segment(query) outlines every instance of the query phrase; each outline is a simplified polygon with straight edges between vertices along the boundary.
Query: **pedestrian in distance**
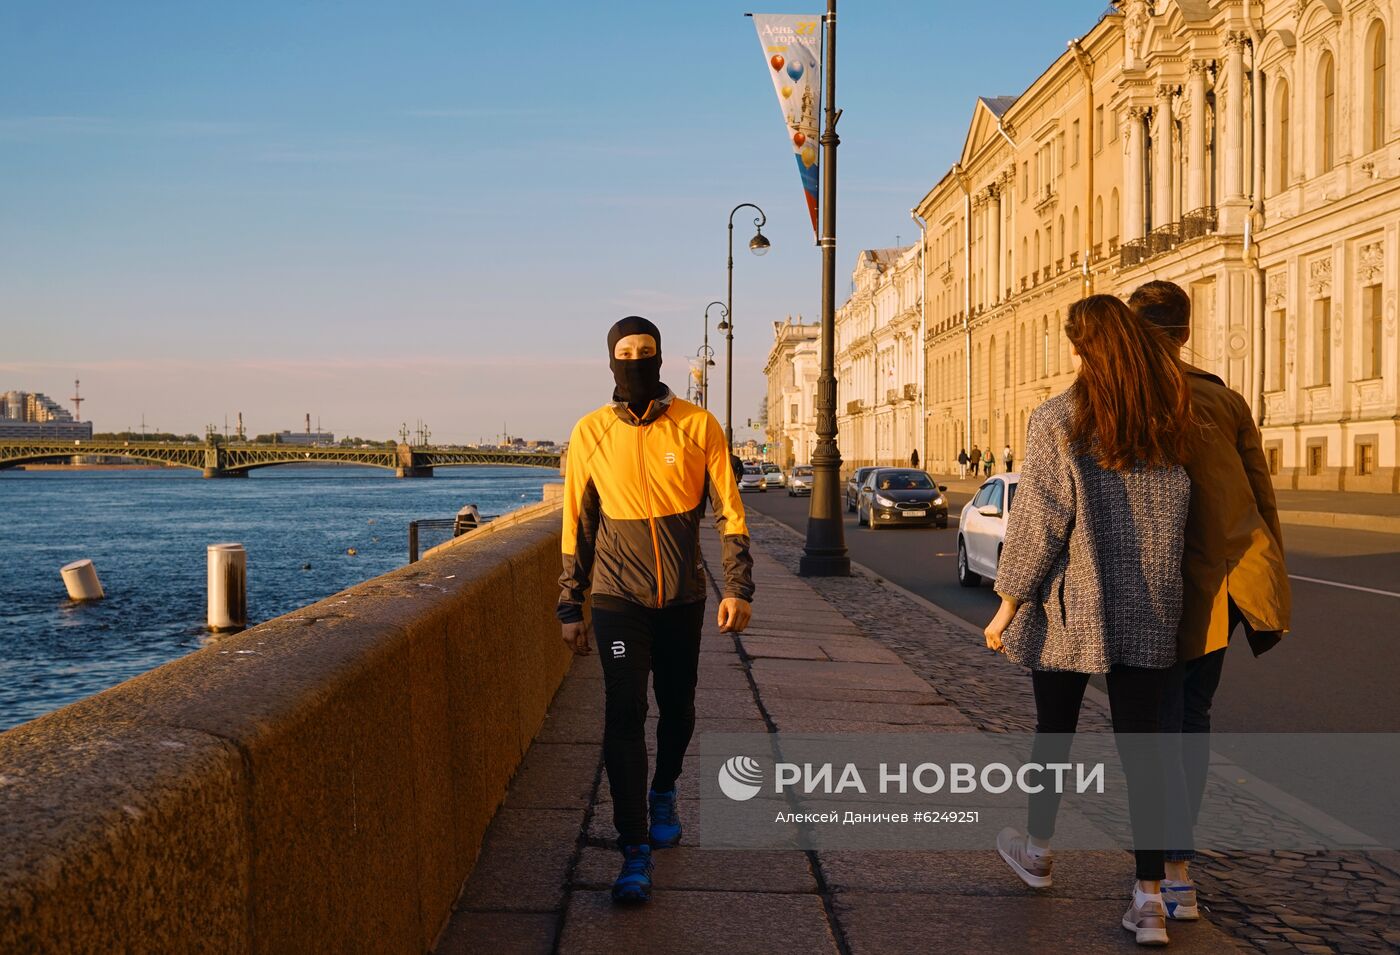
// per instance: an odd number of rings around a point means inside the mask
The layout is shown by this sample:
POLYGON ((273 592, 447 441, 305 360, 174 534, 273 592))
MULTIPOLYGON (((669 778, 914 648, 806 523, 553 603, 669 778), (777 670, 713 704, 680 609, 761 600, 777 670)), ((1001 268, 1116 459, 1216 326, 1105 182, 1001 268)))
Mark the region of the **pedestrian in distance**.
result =
MULTIPOLYGON (((1077 374, 1071 387, 1034 410, 1028 425, 1028 443, 1014 509, 1010 513, 995 587, 1003 602, 985 631, 987 646, 1030 670, 1038 720, 1031 762, 1043 766, 1067 759, 1089 675, 1105 673, 1114 734, 1154 734, 1158 731, 1161 701, 1175 658, 1182 597, 1181 564, 1191 484, 1184 466, 1193 425, 1192 394, 1174 348, 1163 333, 1141 322, 1116 296, 1095 295, 1071 305, 1065 328, 1077 374)), ((1161 893, 1164 865, 1162 815, 1148 810, 1163 786, 1163 763, 1156 754, 1118 735, 1135 849, 1136 881, 1122 924, 1140 944, 1167 944, 1166 915, 1161 893)), ((1053 858, 1050 848, 1060 796, 1042 772, 1042 792, 1031 794, 1026 834, 1008 827, 997 836, 998 854, 1021 879, 1033 887, 1051 886, 1053 858)))
POLYGON ((695 723, 694 699, 706 595, 705 573, 700 566, 700 525, 707 493, 722 543, 723 593, 717 620, 721 632, 742 632, 750 621, 753 586, 748 530, 724 432, 712 414, 674 395, 660 380, 660 332, 650 321, 633 315, 616 323, 606 336, 615 386, 612 402, 583 417, 572 430, 565 473, 561 589, 557 607, 564 643, 579 656, 591 653, 590 629, 598 640, 605 687, 603 759, 612 796, 622 866, 611 893, 615 903, 648 902, 652 891, 652 849, 677 845, 682 833, 676 784, 695 723), (648 792, 645 730, 650 678, 657 704, 656 763, 648 792), (591 626, 584 614, 584 601, 591 591, 591 626))
MULTIPOLYGON (((1195 432, 1186 467, 1193 488, 1185 532, 1183 611, 1177 635, 1177 657, 1160 707, 1161 730, 1169 735, 1165 801, 1174 814, 1167 819, 1169 836, 1163 896, 1169 918, 1188 920, 1200 917, 1189 865, 1194 858, 1193 831, 1201 807, 1210 755, 1210 710, 1220 681, 1228 642, 1237 626, 1242 626, 1255 657, 1276 645, 1290 624, 1291 596, 1276 500, 1258 429, 1245 399, 1208 372, 1183 363, 1196 414, 1206 426, 1195 432)), ((1127 302, 1139 318, 1161 329, 1178 352, 1189 342, 1191 301, 1186 292, 1172 282, 1152 281, 1134 291, 1127 302)))
POLYGON ((969 455, 969 461, 971 469, 971 473, 974 478, 978 476, 981 468, 982 452, 978 446, 974 445, 969 455))
POLYGON ((986 476, 990 477, 993 473, 995 462, 995 456, 989 448, 983 459, 983 463, 986 476))
POLYGON ((957 461, 959 466, 959 474, 961 479, 966 479, 968 472, 968 467, 970 459, 968 454, 965 448, 959 450, 957 461))
POLYGON ((1013 470, 1013 454, 1010 444, 1005 446, 1002 459, 1004 468, 1006 473, 1011 473, 1013 470))
POLYGON ((919 466, 919 455, 917 449, 915 449, 911 452, 910 461, 910 466, 917 469, 919 466))

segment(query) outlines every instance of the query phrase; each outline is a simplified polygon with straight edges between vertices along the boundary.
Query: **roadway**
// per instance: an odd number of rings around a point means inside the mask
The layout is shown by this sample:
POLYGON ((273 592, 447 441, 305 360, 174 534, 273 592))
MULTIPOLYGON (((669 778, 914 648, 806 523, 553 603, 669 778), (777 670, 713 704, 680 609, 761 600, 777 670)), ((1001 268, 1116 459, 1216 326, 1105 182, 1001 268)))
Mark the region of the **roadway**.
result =
MULTIPOLYGON (((1243 639, 1232 641, 1213 713, 1216 732, 1400 732, 1400 694, 1395 691, 1400 668, 1400 535, 1285 524, 1284 533, 1294 596, 1293 630, 1278 647, 1255 660, 1243 639)), ((855 515, 846 515, 846 541, 852 559, 980 628, 992 617, 999 600, 989 586, 966 590, 957 583, 955 566, 957 515, 969 494, 950 493, 950 521, 948 530, 909 528, 874 531, 856 526, 855 515)), ((805 530, 808 498, 788 498, 784 489, 744 495, 744 504, 799 530, 805 530)))

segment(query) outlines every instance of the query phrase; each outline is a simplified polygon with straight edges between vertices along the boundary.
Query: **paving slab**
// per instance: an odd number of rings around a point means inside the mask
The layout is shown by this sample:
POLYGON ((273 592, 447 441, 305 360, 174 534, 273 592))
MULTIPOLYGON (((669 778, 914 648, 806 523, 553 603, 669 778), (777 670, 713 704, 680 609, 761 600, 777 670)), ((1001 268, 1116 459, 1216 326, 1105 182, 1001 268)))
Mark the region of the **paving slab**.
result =
POLYGON ((742 640, 745 653, 749 658, 780 658, 828 661, 832 659, 814 640, 798 640, 770 637, 746 637, 742 640))
POLYGON ((896 690, 862 687, 840 687, 806 683, 794 685, 771 684, 763 688, 762 695, 766 705, 768 701, 776 699, 792 699, 870 702, 877 703, 922 704, 943 704, 949 702, 931 688, 915 690, 896 690))
MULTIPOLYGON (((659 890, 673 891, 686 889, 778 893, 810 893, 818 890, 806 853, 795 850, 716 850, 684 846, 655 851, 655 883, 659 890)), ((609 888, 618 873, 621 855, 612 849, 586 847, 574 872, 574 885, 586 888, 609 888)))
POLYGON ((761 659, 753 662, 752 671, 761 695, 767 685, 774 684, 817 684, 828 686, 917 691, 927 688, 927 684, 910 669, 902 665, 825 662, 794 660, 761 659))
POLYGON ((827 884, 835 891, 938 893, 956 895, 1125 900, 1133 879, 1132 855, 1124 851, 1056 851, 1053 888, 1032 890, 1013 874, 993 848, 982 850, 821 850, 817 855, 827 884))
POLYGON ((821 719, 870 722, 890 724, 970 726, 968 719, 953 706, 939 705, 862 701, 774 697, 764 701, 765 709, 781 730, 786 728, 784 721, 788 719, 821 719))
POLYGON ((435 955, 550 955, 554 947, 558 926, 558 917, 554 912, 541 913, 483 912, 457 911, 452 917, 434 949, 435 955))
POLYGON ((584 816, 584 810, 526 809, 508 807, 498 810, 484 838, 482 850, 457 906, 460 910, 557 912, 562 902, 567 869, 575 851, 584 816))
POLYGON ((605 891, 577 891, 572 894, 558 950, 561 955, 614 955, 662 950, 668 955, 712 955, 716 953, 765 953, 778 951, 817 955, 838 951, 826 920, 821 898, 815 894, 755 893, 682 890, 657 892, 648 905, 619 910, 605 891))
POLYGON ((537 740, 530 748, 510 784, 507 798, 514 809, 585 809, 591 800, 601 758, 600 747, 591 743, 556 743, 537 740))
MULTIPOLYGON (((1121 901, 1064 899, 1051 896, 997 899, 941 894, 837 892, 832 904, 853 955, 887 955, 894 952, 929 952, 975 955, 1006 952, 1074 953, 1078 955, 1141 952, 1130 933, 1119 923, 1127 905, 1126 893, 1121 901)), ((1169 923, 1170 951, 1176 955, 1220 955, 1246 951, 1209 922, 1169 923)))

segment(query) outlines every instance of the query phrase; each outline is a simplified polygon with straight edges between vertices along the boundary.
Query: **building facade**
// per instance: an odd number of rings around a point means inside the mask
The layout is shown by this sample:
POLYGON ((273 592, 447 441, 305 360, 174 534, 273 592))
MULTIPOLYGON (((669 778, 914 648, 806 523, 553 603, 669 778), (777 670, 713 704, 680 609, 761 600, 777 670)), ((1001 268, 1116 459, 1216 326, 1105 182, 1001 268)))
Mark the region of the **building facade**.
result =
POLYGON ((91 438, 93 431, 91 422, 76 422, 72 413, 44 394, 13 390, 0 394, 0 440, 33 439, 81 440, 91 438))
POLYGON ((1025 422, 1032 409, 1073 380, 1063 322, 1067 306, 1090 291, 1122 295, 1152 278, 1178 282, 1193 300, 1192 334, 1184 357, 1240 390, 1256 411, 1278 487, 1399 491, 1400 380, 1396 290, 1400 287, 1400 130, 1389 68, 1400 0, 1156 0, 1122 0, 1018 97, 983 97, 976 102, 961 156, 917 206, 924 267, 908 293, 896 263, 918 263, 918 253, 862 252, 854 294, 838 315, 840 443, 847 464, 906 459, 899 416, 886 411, 918 376, 887 370, 878 329, 908 329, 906 300, 924 314, 923 433, 907 440, 926 448, 929 467, 950 472, 961 448, 1024 448, 1025 422), (882 315, 874 289, 897 288, 900 302, 882 315), (882 412, 891 425, 888 439, 878 430, 882 412))
POLYGON ((769 447, 767 459, 784 468, 810 463, 816 444, 816 392, 820 361, 820 325, 804 324, 800 315, 795 322, 789 315, 783 323, 774 322, 774 342, 767 359, 764 370, 768 385, 766 434, 765 440, 769 447))
POLYGON ((861 251, 853 272, 851 297, 837 310, 835 326, 835 373, 838 392, 837 421, 843 463, 849 467, 908 464, 916 448, 924 459, 926 446, 919 433, 920 407, 920 251, 917 244, 903 247, 861 251))

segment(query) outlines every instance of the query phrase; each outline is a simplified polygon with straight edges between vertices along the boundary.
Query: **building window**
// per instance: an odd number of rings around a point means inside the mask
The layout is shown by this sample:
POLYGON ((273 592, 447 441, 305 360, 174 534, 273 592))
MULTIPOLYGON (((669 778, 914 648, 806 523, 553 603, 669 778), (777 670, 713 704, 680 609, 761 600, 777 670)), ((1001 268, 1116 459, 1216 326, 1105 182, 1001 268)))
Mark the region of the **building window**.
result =
POLYGON ((1112 231, 1110 235, 1110 239, 1117 239, 1121 234, 1121 214, 1120 199, 1118 190, 1114 188, 1111 193, 1110 201, 1109 224, 1112 231))
POLYGON ((1022 162, 1022 176, 1021 189, 1023 202, 1030 196, 1029 183, 1029 161, 1027 160, 1022 162))
POLYGON ((1319 104, 1318 134, 1319 138, 1319 172, 1324 173, 1333 169, 1335 158, 1336 104, 1335 69, 1331 53, 1324 53, 1320 61, 1318 74, 1319 104))
POLYGON ((1316 476, 1321 474, 1324 467, 1326 446, 1325 439, 1314 439, 1309 441, 1307 448, 1307 475, 1316 476))
POLYGON ((1282 391, 1285 387, 1286 331, 1286 310, 1280 309, 1273 312, 1270 321, 1268 368, 1268 389, 1274 391, 1282 391))
MULTIPOLYGON (((1041 377, 1049 377, 1050 373, 1050 338, 1048 318, 1043 318, 1041 336, 1042 340, 1041 357, 1041 377)), ((1024 436, 1024 427, 1022 431, 1024 436)))
POLYGON ((1115 142, 1118 137, 1118 123, 1119 123, 1117 110, 1116 109, 1111 112, 1109 117, 1108 130, 1108 142, 1115 142))
POLYGON ((1376 452, 1375 444, 1369 441, 1358 441, 1355 446, 1355 476, 1362 477, 1371 475, 1375 472, 1376 452))
POLYGON ((1372 27, 1368 51, 1370 63, 1367 94, 1369 108, 1368 112, 1367 151, 1377 149, 1385 144, 1386 78, 1386 37, 1384 25, 1377 20, 1372 27))
POLYGON ((1383 364, 1382 287, 1378 283, 1362 288, 1362 347, 1361 351, 1362 365, 1361 373, 1363 378, 1381 378, 1384 370, 1383 364))
POLYGON ((1314 304, 1313 329, 1313 356, 1311 385, 1330 385, 1332 303, 1330 297, 1324 297, 1316 300, 1314 304))
POLYGON ((1290 180, 1291 110, 1288 83, 1280 79, 1276 96, 1276 140, 1275 153, 1276 159, 1275 192, 1287 190, 1290 180))
POLYGON ((1093 149, 1095 153, 1099 152, 1102 148, 1105 134, 1104 121, 1105 110, 1104 106, 1100 105, 1095 109, 1095 127, 1093 145, 1093 149))
POLYGON ((1093 226, 1092 243, 1096 246, 1103 241, 1103 218, 1104 212, 1102 195, 1095 198, 1093 226))
POLYGON ((1073 123, 1072 128, 1072 140, 1071 165, 1078 166, 1080 155, 1080 120, 1076 119, 1073 123))
POLYGON ((1281 465, 1281 448, 1277 445, 1271 445, 1265 448, 1266 463, 1268 470, 1271 475, 1275 475, 1279 474, 1281 465))
POLYGON ((794 402, 790 406, 790 423, 796 424, 799 420, 799 404, 794 402))

